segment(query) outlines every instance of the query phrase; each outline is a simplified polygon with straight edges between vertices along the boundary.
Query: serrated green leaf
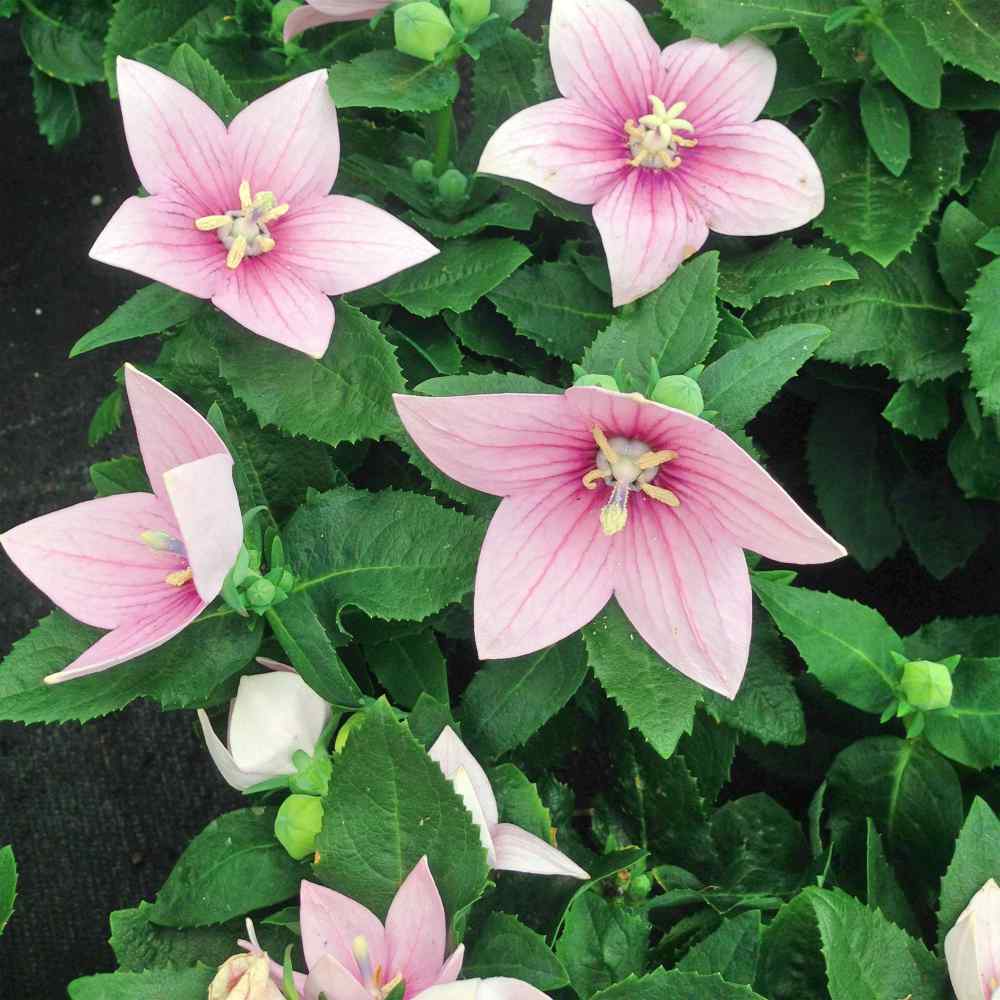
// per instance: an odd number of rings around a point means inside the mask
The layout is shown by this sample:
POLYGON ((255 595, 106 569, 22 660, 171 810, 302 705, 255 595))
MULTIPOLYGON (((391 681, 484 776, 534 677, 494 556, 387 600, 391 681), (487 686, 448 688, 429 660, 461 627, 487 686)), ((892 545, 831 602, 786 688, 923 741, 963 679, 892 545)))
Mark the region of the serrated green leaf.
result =
POLYGON ((205 996, 217 970, 206 968, 193 968, 178 970, 154 970, 140 973, 120 972, 90 976, 78 979, 68 985, 69 1000, 166 1000, 201 1000, 205 996))
POLYGON ((862 125, 869 144, 876 156, 893 176, 899 177, 909 162, 911 153, 911 129, 906 104, 894 89, 884 84, 875 84, 865 81, 860 92, 860 109, 862 125))
POLYGON ((985 79, 1000 82, 1000 10, 992 0, 907 0, 908 11, 921 21, 929 42, 945 60, 972 71, 985 79))
POLYGON ((877 65, 895 87, 916 103, 931 109, 940 107, 942 66, 938 53, 928 45, 921 23, 901 8, 889 9, 875 24, 870 31, 872 54, 877 65))
POLYGON ((708 975, 676 968, 668 971, 661 968, 641 978, 633 976, 596 995, 593 1000, 685 1000, 764 1000, 747 985, 725 982, 718 973, 708 975))
POLYGON ((947 388, 943 381, 932 381, 920 385, 910 382, 903 382, 882 411, 882 416, 897 430, 923 440, 931 440, 937 438, 947 429, 950 419, 947 388))
POLYGON ((17 881, 18 873, 12 845, 7 845, 0 850, 0 934, 4 930, 14 911, 14 906, 17 893, 17 881))
POLYGON ((824 997, 827 992, 826 972, 822 956, 822 945, 812 903, 819 890, 811 886, 783 905, 770 923, 765 927, 761 944, 760 970, 755 985, 770 1000, 801 1000, 805 997, 824 997))
POLYGON ((82 120, 75 87, 42 73, 33 64, 31 71, 34 109, 39 130, 53 148, 60 148, 77 136, 81 130, 82 120))
POLYGON ((811 102, 835 95, 842 89, 842 85, 821 80, 820 68, 799 35, 787 34, 772 47, 777 61, 777 73, 774 88, 760 117, 767 118, 781 118, 793 113, 811 102))
POLYGON ((102 440, 120 427, 124 408, 123 394, 121 388, 115 388, 110 394, 103 399, 94 414, 88 427, 87 440, 88 446, 93 447, 102 440))
POLYGON ((463 238, 475 234, 486 228, 494 226, 523 231, 530 229, 537 211, 537 203, 514 191, 504 193, 496 200, 455 221, 447 221, 410 211, 404 214, 403 218, 436 238, 443 239, 463 238))
POLYGON ((425 630, 412 635, 401 636, 387 641, 365 646, 367 662, 381 684, 389 693, 395 704, 405 709, 412 709, 423 692, 446 706, 449 702, 446 660, 432 631, 425 630))
POLYGON ((527 338, 518 335, 506 319, 500 316, 489 301, 481 302, 469 312, 462 314, 445 312, 443 317, 446 323, 464 347, 469 351, 491 358, 499 358, 510 362, 525 372, 537 374, 548 362, 548 357, 527 338))
POLYGON ((385 108, 405 112, 429 113, 450 106, 459 91, 459 75, 453 65, 429 63, 406 55, 394 49, 381 49, 360 55, 348 62, 337 63, 330 67, 328 84, 331 95, 338 108, 385 108))
POLYGON ((964 303, 968 291, 975 281, 979 270, 989 259, 987 254, 976 248, 975 243, 988 232, 989 227, 957 200, 949 203, 943 214, 936 243, 938 268, 946 288, 957 302, 964 303))
POLYGON ((26 4, 21 19, 21 41, 33 63, 42 73, 68 84, 83 85, 101 80, 104 76, 100 38, 61 18, 57 13, 49 14, 40 3, 26 4))
POLYGON ((925 719, 924 736, 938 752, 959 763, 981 770, 997 766, 1000 762, 1000 657, 978 659, 964 656, 953 673, 954 690, 950 707, 927 713, 925 719))
POLYGON ((224 121, 229 122, 246 104, 234 94, 226 81, 216 68, 190 45, 185 43, 179 46, 171 57, 166 69, 167 74, 172 77, 207 103, 224 121))
POLYGON ((692 947, 677 964, 676 968, 681 971, 706 975, 717 973, 729 983, 752 985, 755 979, 760 947, 762 929, 760 911, 750 910, 737 916, 724 920, 720 927, 707 937, 692 947))
POLYGON ((942 80, 942 107, 951 110, 963 111, 982 110, 1000 110, 1000 84, 986 81, 968 72, 949 66, 942 80))
POLYGON ((90 477, 98 496, 103 497, 117 494, 139 492, 151 493, 152 491, 144 466, 138 458, 131 456, 117 458, 96 463, 90 466, 90 477))
POLYGON ((995 255, 1000 255, 1000 226, 995 226, 990 229, 980 238, 976 240, 976 247, 985 250, 989 253, 995 255))
POLYGON ((867 823, 866 856, 866 899, 868 906, 879 910, 888 919, 914 937, 920 937, 921 930, 911 907, 886 856, 880 835, 873 821, 868 818, 867 823))
POLYGON ((948 451, 948 466, 957 484, 967 499, 982 499, 993 500, 1000 499, 1000 440, 990 424, 985 424, 978 436, 967 421, 965 422, 951 440, 948 451))
POLYGON ((968 294, 966 308, 972 317, 965 352, 969 359, 970 377, 985 415, 990 416, 1000 414, 1000 258, 985 266, 968 294))
POLYGON ((514 373, 493 372, 485 375, 467 375, 447 376, 428 380, 416 386, 415 391, 423 395, 440 396, 467 395, 481 393, 535 393, 560 394, 565 390, 544 383, 534 378, 514 373))
POLYGON ((977 796, 971 806, 955 842, 954 853, 941 883, 940 902, 937 918, 938 943, 943 943, 946 934, 954 925, 975 894, 991 879, 1000 879, 1000 821, 986 802, 977 796))
POLYGON ((488 773, 498 804, 500 820, 519 826, 548 842, 552 842, 554 830, 551 814, 542 801, 536 786, 513 764, 503 763, 488 773))
POLYGON ((938 618, 921 627, 904 639, 906 655, 910 659, 926 659, 940 661, 958 652, 974 657, 1000 657, 1000 616, 980 616, 961 618, 938 618))
POLYGON ((463 978, 507 977, 528 983, 539 990, 556 990, 568 984, 568 976, 560 961, 550 949, 541 935, 524 925, 516 917, 495 911, 488 916, 463 963, 463 978))
POLYGON ((968 204, 970 210, 981 220, 991 226, 1000 226, 1000 135, 994 139, 987 163, 980 173, 970 194, 968 204))

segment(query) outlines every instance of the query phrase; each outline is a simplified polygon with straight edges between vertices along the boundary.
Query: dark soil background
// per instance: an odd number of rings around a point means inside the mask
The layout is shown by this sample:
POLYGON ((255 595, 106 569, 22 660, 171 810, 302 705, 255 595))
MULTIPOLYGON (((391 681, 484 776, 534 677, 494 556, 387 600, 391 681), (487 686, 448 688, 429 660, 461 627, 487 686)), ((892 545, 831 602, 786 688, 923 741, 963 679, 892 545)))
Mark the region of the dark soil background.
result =
MULTIPOLYGON (((4 249, 0 257, 1 345, 5 363, 0 380, 0 531, 29 518, 92 497, 87 466, 97 459, 136 451, 129 426, 96 449, 87 448, 86 429, 97 404, 111 389, 114 370, 125 360, 149 360, 152 346, 141 341, 67 360, 71 345, 144 282, 88 259, 85 252, 119 203, 135 189, 136 181, 123 139, 117 106, 97 87, 89 89, 84 134, 63 152, 53 152, 36 131, 32 110, 30 77, 14 24, 0 21, 0 132, 4 137, 4 249)), ((165 713, 140 702, 113 716, 87 724, 43 727, 0 724, 0 844, 13 843, 21 875, 17 911, 0 943, 0 995, 59 998, 72 978, 114 967, 107 940, 109 912, 152 898, 187 841, 215 816, 240 802, 210 766, 191 713, 165 713)), ((906 551, 868 575, 852 562, 802 571, 802 581, 877 605, 896 628, 906 633, 935 616, 996 612, 999 562, 994 536, 960 573, 941 583, 931 581, 906 551)), ((810 405, 787 393, 751 429, 772 458, 772 468, 807 508, 816 512, 801 462, 810 405)), ((27 583, 0 552, 0 656, 50 608, 46 599, 27 583)))

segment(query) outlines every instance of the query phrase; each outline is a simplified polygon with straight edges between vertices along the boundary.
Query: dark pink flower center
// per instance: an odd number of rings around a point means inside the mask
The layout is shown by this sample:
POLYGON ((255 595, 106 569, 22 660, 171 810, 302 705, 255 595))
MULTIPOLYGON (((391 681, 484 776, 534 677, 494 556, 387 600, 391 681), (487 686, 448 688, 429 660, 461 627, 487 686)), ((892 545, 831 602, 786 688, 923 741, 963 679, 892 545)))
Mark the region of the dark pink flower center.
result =
POLYGON ((227 266, 231 269, 237 268, 244 258, 256 256, 273 250, 276 242, 268 228, 268 223, 275 221, 290 209, 287 203, 277 204, 273 192, 265 191, 252 195, 249 181, 245 180, 239 186, 240 209, 227 210, 224 214, 205 216, 195 219, 195 227, 201 231, 215 231, 222 245, 227 251, 227 266))

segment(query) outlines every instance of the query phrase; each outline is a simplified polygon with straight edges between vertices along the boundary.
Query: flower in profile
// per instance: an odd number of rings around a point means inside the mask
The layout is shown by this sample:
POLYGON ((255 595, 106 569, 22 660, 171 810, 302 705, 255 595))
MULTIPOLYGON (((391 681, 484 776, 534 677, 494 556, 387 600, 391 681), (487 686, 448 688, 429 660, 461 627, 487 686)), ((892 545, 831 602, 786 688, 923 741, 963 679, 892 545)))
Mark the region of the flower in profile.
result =
POLYGON ((284 996, 271 978, 270 965, 265 956, 241 954, 230 958, 221 966, 209 987, 208 1000, 284 1000, 284 996))
POLYGON ((944 947, 950 979, 958 1000, 1000 1000, 1000 887, 990 878, 977 892, 945 938, 944 947))
POLYGON ((283 37, 286 42, 297 36, 308 29, 339 22, 370 19, 389 5, 392 0, 308 0, 288 15, 283 28, 283 37))
POLYGON ((46 683, 56 683, 104 670, 158 647, 186 627, 219 594, 225 577, 234 562, 243 539, 242 519, 232 476, 233 461, 222 440, 202 416, 158 382, 126 364, 125 382, 143 461, 154 493, 124 493, 89 501, 30 520, 0 535, 0 543, 17 567, 60 608, 86 624, 110 630, 63 670, 45 678, 46 683))
POLYGON ((710 230, 733 236, 772 234, 799 226, 821 213, 824 197, 822 178, 807 148, 785 127, 772 121, 756 121, 773 88, 777 63, 768 48, 748 35, 722 47, 696 39, 681 41, 660 50, 638 12, 624 0, 553 0, 549 34, 550 60, 561 97, 523 110, 503 124, 486 144, 478 171, 525 181, 573 202, 593 205, 593 215, 607 254, 615 306, 630 302, 658 287, 684 260, 703 245, 710 230))
POLYGON ((845 553, 737 443, 707 421, 678 409, 602 388, 578 386, 559 395, 493 394, 432 398, 395 395, 396 408, 407 431, 426 456, 445 473, 465 485, 504 498, 490 524, 480 556, 475 584, 474 621, 477 649, 482 659, 517 657, 547 647, 587 624, 613 595, 638 632, 659 655, 692 679, 731 698, 737 692, 747 663, 751 628, 751 592, 743 547, 783 562, 814 563, 836 559, 845 553))
POLYGON ((465 803, 479 828, 490 868, 545 875, 563 875, 583 880, 589 878, 587 873, 563 853, 526 830, 509 823, 500 823, 497 803, 489 780, 484 770, 450 727, 446 727, 428 753, 439 765, 465 803))
MULTIPOLYGON (((303 880, 300 890, 301 941, 309 974, 294 974, 295 987, 305 1000, 316 1000, 322 993, 332 1000, 384 1000, 403 984, 405 1000, 522 1000, 545 1000, 545 995, 527 983, 505 978, 473 979, 456 982, 463 963, 464 948, 461 944, 446 959, 445 952, 448 934, 445 911, 426 858, 422 859, 405 879, 392 902, 384 924, 364 906, 346 896, 322 886, 303 880)), ((261 953, 251 931, 251 941, 240 942, 246 949, 261 953)), ((272 977, 280 982, 281 968, 272 963, 272 977)))
POLYGON ((258 662, 273 669, 269 673, 243 676, 230 707, 227 742, 223 743, 216 734, 205 711, 199 708, 198 715, 210 755, 226 782, 237 790, 245 790, 265 780, 295 773, 297 769, 292 756, 299 750, 312 755, 332 713, 330 705, 314 692, 292 668, 261 658, 258 662))
POLYGON ((141 63, 118 58, 117 78, 127 141, 136 171, 150 197, 131 197, 118 209, 89 252, 94 259, 137 272, 197 297, 210 299, 218 308, 255 333, 315 357, 325 354, 334 326, 334 308, 330 298, 370 284, 431 257, 438 251, 415 231, 382 210, 357 199, 328 194, 338 172, 340 149, 336 110, 327 90, 325 69, 304 75, 260 98, 238 114, 228 127, 204 102, 171 78, 141 63))

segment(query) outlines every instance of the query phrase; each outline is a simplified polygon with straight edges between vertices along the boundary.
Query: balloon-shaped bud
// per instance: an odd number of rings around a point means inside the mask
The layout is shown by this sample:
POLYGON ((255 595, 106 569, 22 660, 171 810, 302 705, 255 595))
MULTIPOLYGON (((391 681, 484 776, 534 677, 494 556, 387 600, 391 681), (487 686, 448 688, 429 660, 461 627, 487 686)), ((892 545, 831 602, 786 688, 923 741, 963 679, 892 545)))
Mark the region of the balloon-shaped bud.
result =
POLYGON ((468 29, 476 27, 490 15, 491 9, 491 0, 450 0, 450 9, 452 14, 459 26, 468 29))
POLYGON ((438 180, 438 193, 445 202, 457 202, 464 198, 468 187, 468 180, 462 172, 454 168, 450 168, 444 172, 438 180))
POLYGON ((612 391, 620 391, 617 381, 611 375, 595 374, 584 374, 574 380, 574 386, 594 386, 606 389, 612 391))
POLYGON ((208 1000, 283 1000, 283 995, 271 978, 269 962, 265 954, 240 954, 227 959, 219 969, 209 987, 208 1000))
POLYGON ((455 34, 453 26, 442 9, 427 0, 418 0, 397 9, 394 15, 395 46, 399 51, 425 61, 433 61, 448 46, 455 34))
POLYGON ((946 664, 921 660, 907 662, 904 667, 901 683, 901 690, 906 702, 918 710, 929 711, 948 707, 951 703, 953 688, 951 672, 946 664))
POLYGON ((434 166, 431 160, 423 159, 417 159, 411 166, 411 175, 414 180, 423 185, 432 184, 434 180, 434 166))
POLYGON ((704 399, 698 383, 686 375, 671 375, 660 378, 653 390, 650 398, 655 402, 696 415, 700 415, 704 408, 704 399))
POLYGON ((301 860, 315 852, 315 840, 322 827, 324 810, 322 800, 315 796, 300 794, 292 794, 285 799, 278 811, 274 826, 275 837, 294 860, 301 860))

